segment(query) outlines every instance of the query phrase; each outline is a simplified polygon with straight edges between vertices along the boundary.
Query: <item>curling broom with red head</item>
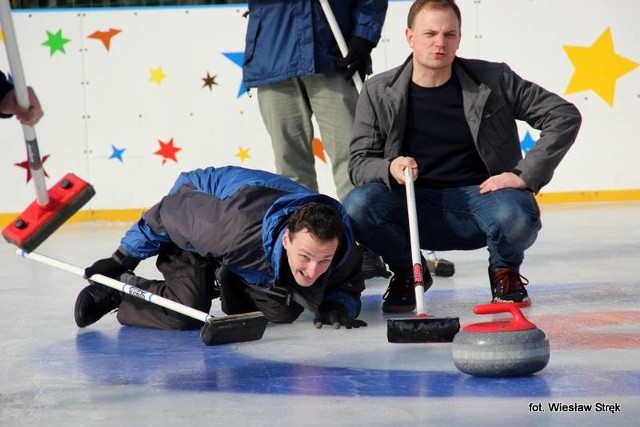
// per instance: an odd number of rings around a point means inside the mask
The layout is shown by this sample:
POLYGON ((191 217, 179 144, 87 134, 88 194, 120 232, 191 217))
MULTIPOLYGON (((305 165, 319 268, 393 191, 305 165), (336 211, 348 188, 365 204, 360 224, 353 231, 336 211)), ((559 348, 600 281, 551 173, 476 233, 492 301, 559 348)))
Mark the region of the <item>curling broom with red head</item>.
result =
MULTIPOLYGON (((36 200, 30 204, 24 212, 3 229, 2 235, 9 242, 28 252, 33 250, 47 238, 68 219, 93 197, 95 191, 92 186, 70 172, 47 191, 44 179, 44 172, 38 146, 35 130, 32 126, 22 125, 27 150, 28 162, 36 192, 36 200)), ((2 28, 9 65, 13 81, 15 95, 19 106, 28 109, 30 104, 27 87, 21 63, 9 0, 0 0, 0 24, 2 28)))

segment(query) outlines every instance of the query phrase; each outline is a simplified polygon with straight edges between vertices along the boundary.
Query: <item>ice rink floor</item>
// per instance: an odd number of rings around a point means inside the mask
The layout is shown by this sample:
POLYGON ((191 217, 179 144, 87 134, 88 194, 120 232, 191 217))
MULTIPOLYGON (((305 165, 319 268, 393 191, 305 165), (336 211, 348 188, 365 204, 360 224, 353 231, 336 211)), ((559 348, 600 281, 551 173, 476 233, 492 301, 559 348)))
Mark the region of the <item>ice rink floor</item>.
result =
MULTIPOLYGON (((530 280, 529 292, 534 304, 523 313, 549 336, 551 356, 548 366, 533 376, 507 379, 474 378, 458 371, 453 364, 450 344, 388 344, 386 337, 386 318, 380 307, 386 279, 369 280, 363 299, 363 318, 370 326, 354 330, 315 329, 308 312, 292 325, 269 325, 261 341, 205 347, 196 331, 183 332, 150 330, 121 327, 112 314, 86 329, 77 329, 73 319, 73 304, 85 281, 73 274, 17 256, 13 245, 0 243, 0 426, 253 426, 499 426, 638 426, 640 414, 640 203, 605 203, 599 204, 543 205, 543 229, 534 247, 529 250, 521 272, 530 280)), ((460 316, 461 324, 492 320, 472 313, 473 305, 489 302, 486 250, 439 253, 457 264, 453 278, 437 278, 427 297, 427 308, 433 315, 460 316)), ((64 225, 36 251, 83 268, 97 259, 111 255, 129 224, 84 223, 64 225)), ((137 270, 140 274, 155 277, 153 261, 145 261, 137 270)), ((213 313, 220 313, 214 301, 213 313)))

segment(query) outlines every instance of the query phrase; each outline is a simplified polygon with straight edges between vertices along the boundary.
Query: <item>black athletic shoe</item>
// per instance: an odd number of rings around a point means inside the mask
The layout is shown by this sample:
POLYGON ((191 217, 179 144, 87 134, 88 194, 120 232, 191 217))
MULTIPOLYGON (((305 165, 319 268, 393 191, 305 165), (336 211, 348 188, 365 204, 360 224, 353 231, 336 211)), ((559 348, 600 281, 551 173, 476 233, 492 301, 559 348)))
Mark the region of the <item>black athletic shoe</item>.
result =
POLYGON ((489 268, 489 274, 493 299, 492 302, 497 303, 516 303, 521 306, 525 306, 530 305, 530 300, 525 286, 529 283, 525 277, 521 276, 518 269, 503 268, 495 269, 489 268))
MULTIPOLYGON (((396 313, 407 312, 415 310, 416 306, 414 283, 413 277, 406 276, 394 275, 391 279, 388 287, 383 297, 382 311, 386 313, 396 313)), ((424 271, 423 284, 425 292, 433 285, 433 280, 428 271, 424 271)))
POLYGON ((452 277, 455 273, 455 267, 454 263, 448 260, 439 258, 434 259, 427 257, 426 261, 427 267, 430 273, 436 276, 441 277, 452 277))
POLYGON ((367 280, 377 277, 389 278, 392 274, 388 271, 387 267, 382 258, 363 246, 360 246, 362 252, 363 258, 362 268, 363 272, 364 279, 367 280))
POLYGON ((76 300, 74 311, 75 321, 78 327, 83 328, 96 322, 106 314, 118 308, 122 299, 120 292, 100 284, 94 283, 84 288, 79 294, 76 300))

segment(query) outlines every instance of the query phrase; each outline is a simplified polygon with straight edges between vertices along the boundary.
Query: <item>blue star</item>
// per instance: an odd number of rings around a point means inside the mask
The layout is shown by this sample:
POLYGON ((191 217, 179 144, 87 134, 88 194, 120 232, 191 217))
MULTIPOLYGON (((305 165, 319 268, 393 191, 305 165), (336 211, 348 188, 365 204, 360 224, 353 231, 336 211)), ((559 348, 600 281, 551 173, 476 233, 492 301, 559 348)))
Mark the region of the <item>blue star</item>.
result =
POLYGON ((528 130, 527 130, 525 135, 521 142, 520 141, 521 148, 524 154, 525 154, 534 146, 536 142, 533 138, 528 130))
MULTIPOLYGON (((223 51, 223 55, 227 57, 230 60, 241 68, 242 68, 244 59, 244 52, 232 52, 224 53, 223 51)), ((246 93, 246 88, 242 80, 237 95, 238 98, 246 93)))
POLYGON ((113 151, 109 158, 109 159, 113 159, 113 158, 117 159, 121 162, 123 162, 123 160, 122 156, 126 148, 119 149, 113 145, 111 146, 113 151))

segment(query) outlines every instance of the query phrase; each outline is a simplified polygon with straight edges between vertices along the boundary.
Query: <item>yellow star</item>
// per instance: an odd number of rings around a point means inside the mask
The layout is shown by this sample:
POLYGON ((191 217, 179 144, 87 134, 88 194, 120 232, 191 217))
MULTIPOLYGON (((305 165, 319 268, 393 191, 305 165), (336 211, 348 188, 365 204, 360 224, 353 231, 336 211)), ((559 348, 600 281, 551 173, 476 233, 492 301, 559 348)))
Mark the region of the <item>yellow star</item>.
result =
POLYGON ((234 155, 240 159, 240 162, 245 162, 243 161, 251 158, 251 157, 249 153, 249 148, 244 149, 246 148, 239 147, 238 152, 234 155))
POLYGON ((0 27, 0 41, 4 41, 4 34, 2 29, 0 27))
POLYGON ((162 67, 158 67, 158 68, 150 70, 150 77, 148 81, 157 83, 159 85, 161 84, 163 79, 167 77, 165 73, 163 72, 162 67))
POLYGON ((592 90, 612 107, 614 102, 616 80, 637 67, 638 63, 632 61, 615 53, 610 28, 607 28, 590 47, 572 46, 563 46, 575 69, 571 80, 566 90, 566 94, 569 94, 586 90, 592 90))

